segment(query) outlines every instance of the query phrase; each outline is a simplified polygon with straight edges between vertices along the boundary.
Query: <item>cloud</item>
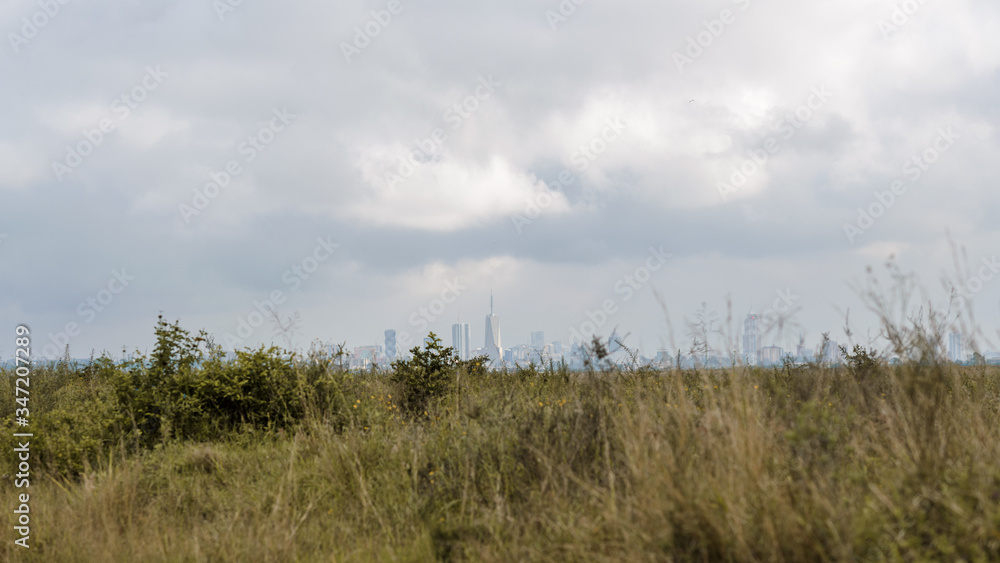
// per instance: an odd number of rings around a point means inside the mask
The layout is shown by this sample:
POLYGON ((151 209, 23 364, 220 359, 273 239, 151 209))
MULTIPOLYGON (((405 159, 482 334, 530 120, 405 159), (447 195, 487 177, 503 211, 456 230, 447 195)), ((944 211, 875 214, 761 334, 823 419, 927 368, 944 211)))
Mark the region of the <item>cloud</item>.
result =
MULTIPOLYGON (((72 343, 74 352, 125 344, 148 345, 157 311, 225 332, 253 299, 265 296, 319 236, 334 235, 344 246, 286 306, 302 311, 305 337, 372 341, 386 328, 408 326, 408 313, 435 297, 443 277, 461 275, 475 281, 462 315, 484 315, 489 285, 504 293, 504 318, 514 343, 536 328, 562 337, 652 245, 665 244, 677 259, 657 282, 678 317, 731 292, 740 309, 794 283, 803 290, 801 322, 817 333, 839 327, 835 306, 851 306, 843 282, 890 253, 931 280, 940 273, 946 228, 976 256, 990 256, 997 236, 998 121, 1000 7, 985 0, 923 5, 887 39, 880 29, 898 1, 820 3, 720 1, 712 5, 641 0, 582 4, 553 30, 546 13, 560 4, 523 0, 485 5, 451 1, 430 5, 408 2, 349 63, 341 50, 385 3, 243 3, 220 19, 210 3, 163 0, 128 6, 95 0, 70 3, 24 46, 0 54, 0 73, 12 87, 0 90, 0 232, 8 234, 0 248, 4 264, 32 264, 30 276, 6 271, 0 279, 0 314, 54 333, 77 316, 76 305, 102 288, 112 268, 135 268, 136 283, 72 343), (853 245, 842 228, 904 173, 905 162, 926 148, 941 127, 953 127, 962 138, 853 245), (127 95, 159 64, 169 75, 61 182, 52 169, 127 95), (243 170, 200 214, 186 222, 178 211, 235 158, 243 170), (269 124, 274 108, 286 108, 298 117, 250 161, 239 147, 269 124), (674 60, 728 8, 735 16, 681 72, 674 60), (744 167, 745 182, 724 198, 718 186, 744 167), (833 93, 826 102, 809 104, 816 87, 833 93), (401 182, 391 178, 408 158, 413 169, 401 182), (789 116, 800 116, 787 136, 789 116)), ((648 286, 616 319, 650 345, 667 334, 648 286)), ((17 34, 36 5, 0 7, 0 29, 17 34)), ((983 323, 998 324, 999 283, 977 292, 983 323)))
MULTIPOLYGON (((477 224, 483 224, 522 210, 526 203, 547 190, 537 178, 525 172, 514 170, 509 162, 498 156, 483 164, 457 162, 446 157, 442 161, 419 164, 412 177, 389 187, 378 176, 370 179, 377 187, 370 197, 349 209, 349 214, 378 226, 395 226, 440 231, 454 231, 477 224)), ((565 212, 568 207, 563 196, 556 193, 552 213, 565 212)), ((395 155, 389 161, 389 167, 407 155, 395 155)), ((362 163, 361 168, 370 169, 372 164, 362 163)))

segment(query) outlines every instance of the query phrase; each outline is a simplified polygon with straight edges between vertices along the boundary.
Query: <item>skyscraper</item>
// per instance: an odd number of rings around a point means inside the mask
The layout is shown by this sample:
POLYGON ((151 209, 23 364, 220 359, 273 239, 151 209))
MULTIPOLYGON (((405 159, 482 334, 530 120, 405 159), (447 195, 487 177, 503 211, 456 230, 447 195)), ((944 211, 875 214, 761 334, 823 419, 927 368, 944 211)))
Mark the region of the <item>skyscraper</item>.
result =
POLYGON ((494 314, 493 305, 493 297, 491 291, 491 313, 486 317, 485 330, 485 347, 487 356, 494 362, 498 363, 503 360, 502 345, 501 341, 499 317, 494 314))
POLYGON ((396 357, 396 331, 391 329, 385 331, 385 354, 390 360, 394 360, 396 357))
POLYGON ((536 331, 531 333, 531 347, 537 350, 539 350, 543 348, 545 344, 544 333, 543 331, 536 331))
POLYGON ((784 352, 782 348, 777 346, 770 346, 761 348, 760 357, 760 365, 775 365, 780 364, 784 356, 784 352))
POLYGON ((743 343, 743 353, 744 361, 749 365, 758 365, 762 347, 759 323, 759 316, 751 311, 746 317, 744 324, 743 343))
POLYGON ((964 360, 962 336, 957 332, 953 332, 949 334, 949 349, 948 356, 950 361, 960 363, 964 360))
POLYGON ((457 323, 452 325, 452 346, 461 360, 466 360, 470 358, 470 325, 467 323, 457 323))

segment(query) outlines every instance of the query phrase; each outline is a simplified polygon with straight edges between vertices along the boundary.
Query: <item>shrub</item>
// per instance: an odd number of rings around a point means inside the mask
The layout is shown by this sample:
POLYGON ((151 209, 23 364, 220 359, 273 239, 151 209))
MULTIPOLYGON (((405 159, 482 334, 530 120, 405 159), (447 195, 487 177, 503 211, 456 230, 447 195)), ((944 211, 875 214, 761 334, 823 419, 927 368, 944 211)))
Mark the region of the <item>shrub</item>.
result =
POLYGON ((210 412, 226 420, 231 427, 245 422, 256 427, 284 426, 301 417, 302 407, 298 391, 298 380, 290 359, 282 357, 280 349, 273 347, 266 349, 262 346, 255 350, 237 351, 235 360, 228 364, 214 378, 209 370, 203 370, 203 386, 210 386, 211 394, 205 391, 206 397, 213 402, 210 412))
POLYGON ((300 418, 303 412, 299 380, 291 359, 283 356, 280 349, 274 347, 240 351, 231 360, 201 332, 196 338, 177 324, 169 325, 161 317, 156 327, 157 343, 150 359, 141 358, 125 365, 115 373, 112 382, 118 402, 122 405, 132 429, 132 442, 141 447, 150 447, 160 441, 170 438, 198 440, 209 439, 221 432, 236 429, 246 424, 259 428, 282 427, 300 418))
MULTIPOLYGON (((392 381, 402 386, 404 408, 411 412, 423 411, 430 399, 445 395, 451 386, 453 374, 461 362, 452 347, 443 348, 440 339, 432 331, 423 350, 415 346, 411 351, 413 357, 406 360, 397 360, 392 364, 393 370, 392 381)), ((478 363, 468 366, 473 369, 484 364, 478 363)))
POLYGON ((840 350, 842 354, 847 360, 850 372, 859 381, 872 376, 878 372, 879 368, 879 360, 877 352, 873 349, 868 351, 863 346, 855 344, 853 353, 847 351, 846 347, 840 345, 840 350))
POLYGON ((490 362, 490 358, 486 355, 481 355, 465 360, 460 360, 457 366, 467 374, 474 377, 481 377, 486 375, 490 362))

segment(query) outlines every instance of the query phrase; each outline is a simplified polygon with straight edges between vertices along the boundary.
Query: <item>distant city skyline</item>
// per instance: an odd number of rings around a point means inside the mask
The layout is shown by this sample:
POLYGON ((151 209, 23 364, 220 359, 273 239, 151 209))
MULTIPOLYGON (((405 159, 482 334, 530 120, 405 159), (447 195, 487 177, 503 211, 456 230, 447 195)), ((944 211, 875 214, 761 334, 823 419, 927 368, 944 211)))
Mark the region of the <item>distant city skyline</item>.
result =
MULTIPOLYGON (((484 347, 472 348, 475 336, 470 323, 456 322, 451 325, 451 346, 461 360, 483 355, 490 357, 494 367, 525 365, 532 362, 543 365, 550 361, 565 362, 573 369, 583 369, 583 345, 589 345, 591 338, 571 339, 565 345, 562 340, 547 341, 545 330, 531 330, 523 341, 503 348, 500 329, 502 317, 496 313, 493 296, 491 291, 489 312, 484 319, 484 347), (495 347, 490 354, 490 343, 495 343, 495 347)), ((787 348, 780 344, 779 336, 767 337, 775 326, 791 320, 769 309, 762 315, 751 309, 742 320, 742 329, 733 336, 742 344, 735 350, 741 363, 766 367, 780 364, 786 360, 802 362, 817 360, 834 363, 843 361, 840 342, 832 339, 825 341, 820 338, 811 345, 803 338, 801 329, 797 332, 794 346, 787 348)), ((725 367, 735 360, 722 340, 709 341, 709 346, 671 348, 657 347, 655 351, 632 346, 627 334, 619 347, 617 329, 607 334, 592 334, 607 344, 613 361, 626 364, 637 360, 644 364, 671 366, 680 361, 682 366, 725 367)), ((386 329, 383 343, 374 345, 359 343, 345 347, 347 361, 352 369, 368 369, 374 365, 386 367, 395 359, 409 357, 411 346, 404 349, 397 348, 397 329, 386 329)), ((951 362, 964 363, 973 361, 973 353, 966 345, 967 336, 954 331, 947 334, 947 344, 939 352, 951 362)), ((1000 364, 1000 353, 980 346, 984 361, 1000 364)), ((429 345, 431 329, 419 336, 421 346, 429 345)), ((315 341, 312 345, 323 344, 333 353, 337 343, 315 341)), ((720 337, 724 331, 717 329, 713 332, 720 337)), ((126 356, 132 358, 132 351, 126 350, 126 356)), ((794 313, 790 308, 783 311, 794 313)))
MULTIPOLYGON (((467 359, 479 354, 487 355, 497 363, 527 361, 532 355, 532 351, 542 352, 551 357, 562 357, 563 341, 569 346, 589 343, 591 335, 606 339, 614 332, 596 332, 581 339, 556 340, 549 342, 545 340, 546 330, 530 330, 522 339, 513 339, 514 344, 507 348, 503 347, 500 327, 502 318, 495 310, 494 295, 490 292, 490 313, 485 315, 483 347, 475 347, 476 335, 470 323, 459 322, 451 324, 451 340, 447 345, 453 347, 460 358, 467 359), (490 352, 490 342, 495 342, 495 348, 490 352)), ((786 356, 800 358, 815 355, 832 362, 838 358, 839 342, 831 339, 825 352, 820 350, 821 334, 810 344, 803 338, 801 329, 795 335, 789 334, 783 338, 773 333, 780 315, 769 309, 764 317, 750 308, 735 336, 740 344, 738 351, 742 361, 750 365, 766 365, 786 356)), ((363 354, 374 355, 376 349, 388 359, 408 354, 414 344, 409 332, 403 331, 409 340, 405 349, 398 348, 397 329, 387 329, 381 342, 374 346, 365 344, 360 340, 344 340, 349 349, 364 350, 363 354)), ((947 335, 948 341, 946 355, 950 361, 967 361, 973 353, 964 346, 965 337, 958 333, 952 332, 947 335)), ((690 346, 682 344, 679 348, 644 347, 626 339, 625 345, 644 355, 648 359, 679 350, 686 355, 690 353, 690 346)), ((720 358, 726 357, 725 343, 717 340, 710 343, 710 355, 720 358)), ((415 333, 419 343, 424 345, 430 332, 435 332, 444 340, 446 333, 428 330, 415 333)), ((997 353, 992 348, 980 345, 981 351, 991 357, 997 353)), ((61 351, 50 358, 63 356, 61 351)), ((71 347, 71 355, 78 355, 71 347)), ((783 322, 791 319, 783 316, 783 322)))
MULTIPOLYGON (((739 350, 735 356, 720 349, 709 350, 669 350, 661 348, 651 355, 639 354, 634 356, 635 351, 617 345, 613 333, 608 340, 603 339, 610 353, 607 359, 622 366, 647 365, 666 368, 678 365, 688 368, 696 367, 725 368, 735 362, 752 366, 769 367, 780 366, 789 361, 793 363, 819 362, 842 364, 846 361, 841 343, 834 340, 820 341, 814 347, 799 343, 793 351, 774 345, 762 346, 759 351, 754 352, 753 338, 747 340, 749 348, 739 350)), ((533 364, 540 366, 565 363, 572 370, 586 369, 587 354, 581 342, 572 343, 567 349, 560 341, 547 342, 542 331, 533 331, 531 342, 517 344, 503 349, 502 360, 491 362, 493 368, 512 368, 533 364)), ((394 360, 388 354, 388 347, 376 345, 347 348, 347 364, 352 369, 366 370, 376 365, 385 368, 394 360)), ((950 333, 946 347, 939 350, 940 357, 951 362, 967 364, 977 360, 1000 365, 1000 352, 987 352, 978 360, 963 347, 963 337, 957 333, 950 333)), ((452 347, 461 359, 484 355, 486 349, 481 347, 467 353, 462 351, 468 330, 469 323, 454 323, 452 347)), ((423 346, 431 342, 430 337, 424 337, 423 346)), ((408 352, 401 354, 403 358, 410 356, 408 352)), ((748 320, 757 315, 747 314, 748 320)), ((887 359, 894 359, 890 354, 887 359)))

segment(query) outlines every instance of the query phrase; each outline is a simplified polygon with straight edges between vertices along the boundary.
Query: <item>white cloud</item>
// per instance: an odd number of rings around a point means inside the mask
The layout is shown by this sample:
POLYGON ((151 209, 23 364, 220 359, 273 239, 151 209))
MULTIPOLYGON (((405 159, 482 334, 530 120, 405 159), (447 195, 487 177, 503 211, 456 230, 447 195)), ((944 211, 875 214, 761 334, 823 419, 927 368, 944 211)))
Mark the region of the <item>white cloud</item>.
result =
MULTIPOLYGON (((399 169, 387 168, 384 163, 392 163, 394 159, 384 157, 392 151, 376 149, 372 151, 373 157, 358 164, 367 178, 375 185, 369 195, 348 208, 348 214, 379 226, 397 226, 436 231, 454 231, 479 224, 522 211, 528 201, 532 201, 548 191, 541 181, 527 173, 516 170, 502 156, 495 156, 485 163, 454 161, 447 153, 437 162, 417 163, 410 177, 398 176, 399 182, 390 186, 372 170, 379 168, 392 175, 399 169), (372 166, 371 161, 378 161, 379 165, 372 166)), ((550 213, 567 212, 568 206, 562 193, 549 193, 554 202, 545 210, 550 213)))
MULTIPOLYGON (((892 39, 884 39, 877 26, 899 1, 765 2, 705 4, 640 0, 585 4, 554 32, 533 2, 409 4, 351 64, 344 61, 338 46, 369 20, 369 7, 292 1, 278 5, 246 3, 220 23, 209 4, 160 3, 124 8, 107 0, 75 4, 19 54, 0 58, 0 74, 15 87, 0 90, 0 185, 5 215, 5 260, 47 256, 31 287, 9 276, 0 280, 0 316, 30 314, 43 332, 75 317, 73 307, 94 288, 80 285, 77 271, 99 280, 110 268, 133 263, 144 274, 119 322, 93 327, 80 346, 131 343, 138 317, 167 307, 210 321, 208 313, 191 309, 191 294, 206 300, 243 288, 245 279, 278 277, 303 244, 332 232, 343 238, 343 263, 326 265, 335 273, 301 294, 295 308, 316 305, 324 314, 304 318, 316 337, 398 325, 442 276, 458 275, 505 290, 520 319, 505 317, 506 326, 563 330, 649 245, 666 241, 689 269, 672 270, 662 287, 679 309, 735 291, 737 301, 770 295, 791 277, 814 292, 802 302, 813 336, 837 323, 831 308, 845 298, 843 281, 893 252, 916 267, 939 262, 935 249, 948 228, 982 256, 997 237, 998 122, 1000 11, 991 0, 926 3, 892 39), (938 128, 950 124, 963 136, 951 151, 852 248, 841 228, 900 174, 905 159, 928 145, 938 128), (162 64, 170 75, 83 164, 58 183, 48 164, 111 113, 111 101, 134 87, 150 64, 162 64), (189 226, 179 220, 176 208, 238 154, 237 146, 269 121, 272 107, 287 107, 299 117, 231 183, 189 226), (731 199, 723 201, 716 188, 773 130, 776 120, 799 107, 820 84, 835 94, 731 199), (681 74, 671 56, 725 6, 736 10, 738 18, 681 74), (403 181, 390 188, 385 177, 437 127, 449 137, 403 181), (492 75, 503 84, 454 130, 443 112, 475 92, 480 77, 492 75), (600 137, 608 120, 621 119, 627 129, 583 169, 576 151, 600 137), (509 217, 550 198, 528 230, 515 230, 509 217), (545 190, 566 169, 578 180, 553 194, 545 190), (413 287, 396 301, 384 296, 413 287)), ((659 339, 656 315, 637 308, 619 318, 659 339)), ((36 7, 0 8, 9 31, 36 7)), ((239 310, 219 312, 212 326, 228 327, 239 310)), ((999 285, 984 289, 983 303, 998 296, 999 285)), ((482 314, 481 294, 467 311, 482 314)))

